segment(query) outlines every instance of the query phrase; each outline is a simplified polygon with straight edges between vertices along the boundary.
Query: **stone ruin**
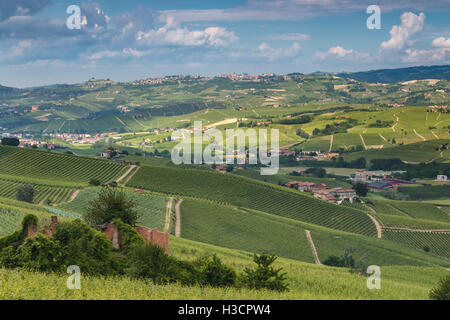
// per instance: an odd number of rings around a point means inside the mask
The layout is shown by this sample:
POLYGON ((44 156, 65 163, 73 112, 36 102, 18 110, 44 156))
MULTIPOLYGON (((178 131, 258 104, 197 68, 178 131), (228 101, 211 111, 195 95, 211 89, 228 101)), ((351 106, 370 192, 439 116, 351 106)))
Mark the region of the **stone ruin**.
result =
MULTIPOLYGON (((165 232, 161 232, 156 229, 152 229, 145 227, 141 226, 137 226, 135 229, 139 235, 143 238, 146 243, 152 243, 161 247, 164 249, 165 254, 169 254, 169 234, 165 232)), ((107 223, 97 226, 93 226, 93 228, 103 233, 110 240, 112 244, 115 249, 119 250, 123 249, 123 246, 120 234, 117 226, 111 223, 107 223)), ((58 219, 57 216, 52 216, 50 225, 45 226, 43 232, 44 236, 51 237, 56 231, 56 227, 58 223, 58 219)), ((31 238, 37 235, 38 231, 36 225, 29 225, 27 232, 27 238, 31 238)))

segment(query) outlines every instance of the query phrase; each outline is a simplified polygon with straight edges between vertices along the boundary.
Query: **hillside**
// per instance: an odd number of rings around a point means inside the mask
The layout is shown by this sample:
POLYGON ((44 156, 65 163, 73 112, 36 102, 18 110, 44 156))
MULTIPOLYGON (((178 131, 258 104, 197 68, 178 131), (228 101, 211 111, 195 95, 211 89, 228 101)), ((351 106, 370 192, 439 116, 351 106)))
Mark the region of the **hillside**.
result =
POLYGON ((345 78, 349 78, 372 83, 394 83, 415 80, 433 79, 450 80, 450 66, 446 65, 440 66, 424 66, 404 68, 374 70, 362 72, 346 73, 340 73, 336 75, 345 78))

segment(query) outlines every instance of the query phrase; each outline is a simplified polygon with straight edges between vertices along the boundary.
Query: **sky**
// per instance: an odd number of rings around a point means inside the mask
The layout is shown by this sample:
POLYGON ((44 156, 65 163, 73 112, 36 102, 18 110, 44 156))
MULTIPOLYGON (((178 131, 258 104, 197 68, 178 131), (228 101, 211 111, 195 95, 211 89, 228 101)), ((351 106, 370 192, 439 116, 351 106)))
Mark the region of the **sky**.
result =
POLYGON ((24 88, 44 85, 82 82, 91 78, 129 81, 167 75, 187 74, 210 76, 232 72, 255 74, 269 73, 284 74, 295 72, 308 73, 319 71, 333 72, 356 71, 424 65, 441 65, 450 63, 450 0, 196 0, 106 0, 86 1, 64 0, 0 0, 0 85, 24 88), (374 24, 373 11, 367 12, 369 5, 377 5, 380 10, 380 28, 368 29, 367 20, 374 24), (80 7, 79 20, 66 11, 72 5, 80 7), (67 19, 71 24, 80 21, 80 29, 67 27, 67 19))

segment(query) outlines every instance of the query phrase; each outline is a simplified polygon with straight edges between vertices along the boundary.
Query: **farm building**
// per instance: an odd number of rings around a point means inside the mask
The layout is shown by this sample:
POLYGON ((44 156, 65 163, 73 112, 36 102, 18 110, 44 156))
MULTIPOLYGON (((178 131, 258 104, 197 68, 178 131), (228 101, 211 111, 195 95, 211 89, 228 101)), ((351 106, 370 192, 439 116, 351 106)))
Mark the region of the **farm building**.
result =
POLYGON ((314 197, 318 198, 331 203, 337 203, 338 199, 340 204, 343 200, 348 200, 352 203, 357 198, 356 191, 352 189, 337 187, 338 188, 326 189, 315 189, 313 192, 314 197))
POLYGON ((376 190, 378 190, 397 189, 399 185, 403 185, 416 184, 413 182, 405 180, 393 179, 383 179, 383 180, 372 182, 368 184, 367 185, 368 188, 376 190))
POLYGON ((315 184, 316 183, 311 182, 295 181, 291 181, 285 184, 288 187, 292 188, 296 188, 300 191, 310 191, 314 188, 315 184))
POLYGON ((102 157, 108 159, 110 159, 116 157, 120 154, 120 150, 118 149, 106 149, 102 151, 101 156, 102 157))
POLYGON ((449 178, 445 175, 437 175, 437 176, 436 180, 439 181, 447 181, 448 179, 449 178))

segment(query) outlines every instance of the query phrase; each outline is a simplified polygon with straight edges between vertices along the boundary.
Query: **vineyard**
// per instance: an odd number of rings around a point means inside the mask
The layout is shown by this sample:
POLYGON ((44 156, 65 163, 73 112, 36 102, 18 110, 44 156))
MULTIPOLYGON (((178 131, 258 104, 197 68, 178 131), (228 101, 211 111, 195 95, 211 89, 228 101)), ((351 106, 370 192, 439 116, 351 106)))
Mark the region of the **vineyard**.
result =
MULTIPOLYGON (((68 201, 75 190, 74 188, 66 187, 61 187, 45 185, 38 185, 32 184, 35 191, 34 198, 34 203, 49 204, 55 204, 64 202, 68 201)), ((3 197, 12 199, 16 199, 17 187, 22 183, 13 181, 0 179, 0 197, 3 197)))
MULTIPOLYGON (((158 228, 158 230, 163 230, 165 213, 165 208, 167 200, 165 197, 151 194, 146 192, 141 193, 137 193, 131 190, 123 189, 128 199, 133 199, 137 205, 135 209, 143 215, 138 224, 151 228, 158 228)), ((60 215, 67 215, 71 213, 80 214, 84 213, 89 204, 90 201, 96 198, 101 189, 102 188, 97 187, 95 188, 87 188, 81 191, 78 195, 72 202, 63 204, 57 207, 58 210, 61 210, 60 215)), ((58 214, 57 210, 52 212, 58 214)))
POLYGON ((221 206, 204 200, 184 200, 181 206, 182 223, 181 236, 185 238, 224 247, 259 253, 264 252, 288 258, 314 263, 314 260, 304 230, 298 226, 282 220, 275 216, 267 215, 257 214, 234 208, 221 206))
POLYGON ((187 196, 211 200, 224 204, 253 209, 297 220, 311 223, 335 229, 372 236, 376 236, 376 228, 368 216, 360 210, 333 205, 289 189, 268 184, 237 176, 199 170, 186 170, 175 168, 166 168, 142 167, 138 172, 128 183, 129 186, 180 196, 187 196))
POLYGON ((314 262, 310 246, 305 235, 305 230, 310 230, 322 262, 332 255, 342 256, 346 248, 350 246, 357 250, 354 256, 358 259, 365 255, 368 259, 368 263, 380 265, 446 265, 446 261, 441 258, 430 255, 391 241, 337 231, 253 210, 244 210, 231 207, 221 206, 210 201, 186 199, 181 206, 181 236, 185 238, 224 247, 253 252, 266 252, 284 257, 307 262, 314 262))
POLYGON ((45 180, 59 180, 82 183, 88 183, 92 177, 103 183, 110 181, 117 177, 127 169, 124 165, 104 160, 63 154, 58 154, 49 152, 10 147, 0 146, 0 174, 18 176, 23 176, 45 180))
POLYGON ((393 230, 383 230, 383 236, 388 239, 397 243, 401 243, 413 248, 419 249, 423 251, 428 251, 437 255, 444 256, 442 257, 450 258, 450 233, 428 232, 395 231, 393 230))

